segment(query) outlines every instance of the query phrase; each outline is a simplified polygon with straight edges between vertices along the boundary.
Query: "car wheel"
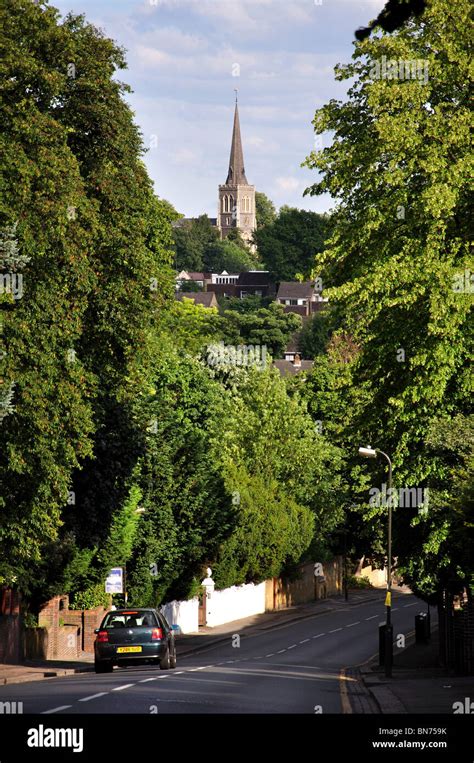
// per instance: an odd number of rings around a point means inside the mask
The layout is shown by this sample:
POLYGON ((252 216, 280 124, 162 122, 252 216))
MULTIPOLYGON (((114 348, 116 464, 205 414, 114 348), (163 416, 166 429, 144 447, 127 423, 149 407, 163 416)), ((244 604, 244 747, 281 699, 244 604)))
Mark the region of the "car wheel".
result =
POLYGON ((160 661, 160 669, 162 670, 166 670, 170 668, 170 654, 169 647, 167 647, 165 655, 160 661))
POLYGON ((174 645, 172 654, 170 657, 170 668, 172 669, 176 668, 177 660, 176 650, 176 646, 174 645))
POLYGON ((94 666, 96 674, 97 673, 107 673, 112 672, 113 668, 113 666, 111 662, 107 662, 99 661, 95 660, 94 666))

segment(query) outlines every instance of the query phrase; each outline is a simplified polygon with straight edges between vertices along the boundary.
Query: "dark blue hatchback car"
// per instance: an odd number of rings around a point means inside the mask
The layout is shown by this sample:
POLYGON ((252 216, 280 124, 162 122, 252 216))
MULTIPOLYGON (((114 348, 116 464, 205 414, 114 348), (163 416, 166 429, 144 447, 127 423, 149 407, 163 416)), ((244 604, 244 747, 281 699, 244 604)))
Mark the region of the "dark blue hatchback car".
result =
POLYGON ((144 662, 159 663, 161 669, 176 668, 176 656, 175 633, 179 633, 179 626, 170 626, 163 615, 155 609, 130 608, 113 610, 106 614, 99 628, 94 631, 97 635, 94 646, 95 658, 95 673, 111 672, 114 665, 129 665, 144 662))

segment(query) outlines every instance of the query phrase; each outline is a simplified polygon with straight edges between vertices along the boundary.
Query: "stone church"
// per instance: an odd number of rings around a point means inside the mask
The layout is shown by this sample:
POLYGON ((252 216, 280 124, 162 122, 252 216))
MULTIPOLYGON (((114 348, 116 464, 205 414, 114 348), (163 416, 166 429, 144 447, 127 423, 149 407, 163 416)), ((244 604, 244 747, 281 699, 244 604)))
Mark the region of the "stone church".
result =
POLYGON ((217 225, 220 231, 221 238, 226 238, 232 229, 238 228, 246 242, 251 245, 252 234, 256 227, 255 192, 255 186, 249 184, 246 177, 245 171, 238 106, 236 98, 230 158, 227 179, 223 185, 219 185, 219 195, 217 225))

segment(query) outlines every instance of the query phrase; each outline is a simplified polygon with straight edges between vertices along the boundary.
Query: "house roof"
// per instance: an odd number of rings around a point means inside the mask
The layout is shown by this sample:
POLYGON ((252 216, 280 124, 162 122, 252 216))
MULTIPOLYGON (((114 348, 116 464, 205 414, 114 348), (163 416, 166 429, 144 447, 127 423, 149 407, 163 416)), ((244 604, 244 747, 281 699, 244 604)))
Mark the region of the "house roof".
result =
POLYGON ((211 292, 180 292, 175 295, 176 299, 181 301, 185 298, 193 300, 195 304, 199 304, 205 307, 210 307, 217 306, 217 300, 214 292, 210 291, 211 292))
POLYGON ((238 285, 269 285, 273 283, 273 280, 269 271, 250 271, 246 272, 240 273, 238 281, 238 285))
POLYGON ((314 365, 314 361, 304 360, 301 361, 301 365, 294 365, 293 361, 285 360, 275 360, 272 365, 279 370, 281 376, 293 376, 302 371, 310 371, 314 365))
POLYGON ((301 299, 305 298, 309 299, 314 293, 314 282, 308 281, 304 282, 282 282, 280 283, 277 295, 277 299, 285 299, 292 298, 301 299))
POLYGON ((205 280, 206 276, 206 274, 202 272, 189 272, 188 270, 188 275, 190 280, 205 280))

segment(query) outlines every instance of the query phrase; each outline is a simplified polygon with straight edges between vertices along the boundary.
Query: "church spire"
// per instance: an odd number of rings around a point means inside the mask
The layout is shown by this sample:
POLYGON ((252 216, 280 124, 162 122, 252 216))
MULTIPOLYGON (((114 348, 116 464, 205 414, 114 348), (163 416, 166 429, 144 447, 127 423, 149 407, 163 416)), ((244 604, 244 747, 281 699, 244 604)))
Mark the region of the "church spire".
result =
POLYGON ((236 98, 232 141, 228 174, 226 182, 227 185, 240 185, 238 184, 248 185, 245 173, 243 154, 237 98, 237 90, 236 93, 236 98))

